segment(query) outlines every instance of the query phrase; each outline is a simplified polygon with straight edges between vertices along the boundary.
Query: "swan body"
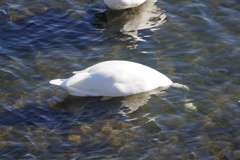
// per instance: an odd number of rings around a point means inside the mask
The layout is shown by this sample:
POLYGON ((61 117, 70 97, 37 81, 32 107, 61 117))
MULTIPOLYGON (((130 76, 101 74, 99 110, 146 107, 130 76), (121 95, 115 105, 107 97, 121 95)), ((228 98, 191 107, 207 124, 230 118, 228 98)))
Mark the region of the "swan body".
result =
POLYGON ((104 0, 105 3, 110 9, 115 10, 122 10, 130 8, 133 8, 138 6, 145 2, 147 0, 104 0))
POLYGON ((51 80, 50 83, 61 87, 67 90, 71 95, 84 97, 87 96, 95 96, 114 97, 118 97, 131 95, 146 92, 160 87, 167 88, 173 83, 170 79, 161 73, 156 70, 144 65, 133 62, 128 61, 114 60, 110 60, 112 61, 107 61, 96 64, 85 69, 81 71, 75 71, 73 76, 69 78, 65 79, 59 79, 51 80))

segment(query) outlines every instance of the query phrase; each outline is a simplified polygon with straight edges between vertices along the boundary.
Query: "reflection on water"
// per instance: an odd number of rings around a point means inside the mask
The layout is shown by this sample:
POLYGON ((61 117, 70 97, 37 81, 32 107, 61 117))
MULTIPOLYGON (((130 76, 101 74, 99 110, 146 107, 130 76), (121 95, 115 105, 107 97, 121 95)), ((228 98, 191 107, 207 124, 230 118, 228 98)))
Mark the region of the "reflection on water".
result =
MULTIPOLYGON (((105 31, 106 32, 120 32, 131 37, 131 39, 132 37, 134 42, 143 41, 145 41, 143 37, 148 37, 151 35, 141 35, 140 31, 145 29, 149 29, 151 31, 157 30, 160 25, 165 22, 166 18, 166 15, 161 12, 161 9, 156 6, 156 0, 151 0, 147 1, 138 7, 131 9, 120 11, 107 10, 105 13, 107 18, 107 27, 105 31)), ((125 41, 127 37, 123 38, 122 37, 122 41, 125 41)))
POLYGON ((233 0, 212 0, 207 2, 195 0, 185 1, 166 0, 162 1, 149 1, 138 8, 116 12, 106 10, 103 1, 81 1, 73 0, 57 1, 38 0, 4 1, 0 0, 0 129, 0 159, 66 159, 220 159, 238 159, 240 155, 240 132, 239 127, 240 101, 240 65, 239 30, 240 2, 233 0), (85 98, 69 96, 65 91, 49 84, 50 79, 61 77, 69 77, 72 70, 81 70, 99 62, 113 59, 130 60, 150 66, 165 74, 175 82, 187 85, 191 89, 186 97, 181 90, 170 88, 157 94, 147 93, 126 97, 114 98, 107 101, 101 101, 101 97, 89 97, 85 98), (102 12, 106 15, 107 21, 102 20, 102 12))
POLYGON ((137 110, 139 107, 144 105, 147 104, 147 103, 151 97, 151 95, 165 95, 166 93, 166 89, 164 88, 159 88, 146 92, 142 93, 129 96, 128 96, 124 98, 126 99, 122 100, 123 106, 127 107, 126 110, 121 111, 121 113, 123 113, 124 115, 124 113, 128 114, 133 112, 137 110))
MULTIPOLYGON (((57 104, 57 107, 64 108, 70 110, 72 112, 82 116, 79 117, 85 117, 84 114, 91 118, 96 118, 96 115, 100 115, 106 113, 109 115, 119 114, 119 116, 125 116, 135 111, 141 106, 146 105, 149 100, 153 95, 161 97, 167 94, 166 90, 163 88, 158 88, 151 91, 137 94, 124 97, 113 97, 109 99, 105 100, 104 100, 100 97, 80 97, 68 96, 66 99, 65 97, 63 102, 57 104), (93 115, 91 114, 92 110, 94 111, 93 115)), ((184 98, 182 93, 180 96, 184 98)))

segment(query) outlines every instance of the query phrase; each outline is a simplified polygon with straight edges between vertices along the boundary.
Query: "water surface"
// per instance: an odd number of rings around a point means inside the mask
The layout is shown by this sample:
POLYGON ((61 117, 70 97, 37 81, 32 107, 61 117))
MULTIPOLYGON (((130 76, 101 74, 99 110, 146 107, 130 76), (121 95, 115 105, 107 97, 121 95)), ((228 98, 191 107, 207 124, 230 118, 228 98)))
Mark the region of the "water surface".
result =
POLYGON ((240 132, 239 128, 240 100, 240 46, 240 1, 212 0, 208 1, 190 0, 177 1, 173 0, 166 0, 144 5, 136 9, 116 12, 108 11, 102 1, 85 1, 68 0, 62 1, 30 0, 6 1, 0 0, 0 95, 0 159, 61 159, 183 159, 218 159, 238 159, 240 155, 240 132), (161 94, 147 96, 148 103, 140 103, 143 97, 128 98, 130 104, 139 104, 135 111, 123 115, 129 109, 123 104, 125 98, 114 98, 107 101, 101 101, 101 97, 90 97, 82 98, 69 96, 67 92, 48 83, 50 79, 70 77, 73 71, 83 69, 99 62, 112 59, 128 60, 144 64, 158 70, 166 75, 175 82, 187 85, 191 89, 187 95, 181 90, 172 88, 161 94))

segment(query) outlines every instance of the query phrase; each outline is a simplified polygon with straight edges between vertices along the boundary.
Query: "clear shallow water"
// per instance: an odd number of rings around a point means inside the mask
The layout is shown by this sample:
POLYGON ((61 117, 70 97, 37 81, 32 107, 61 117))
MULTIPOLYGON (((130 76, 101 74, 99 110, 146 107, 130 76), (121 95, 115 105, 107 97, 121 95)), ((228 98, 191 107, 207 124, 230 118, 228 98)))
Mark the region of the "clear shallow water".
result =
POLYGON ((202 2, 197 0, 179 2, 174 0, 158 1, 155 6, 159 8, 158 13, 162 11, 166 18, 153 18, 153 22, 158 21, 163 22, 152 28, 148 28, 130 32, 126 29, 121 30, 130 19, 143 19, 137 17, 144 7, 137 10, 116 13, 106 12, 107 18, 100 13, 106 11, 102 1, 97 2, 68 0, 64 1, 0 1, 0 80, 1 84, 0 89, 0 158, 5 159, 59 159, 60 156, 64 159, 238 159, 240 155, 239 119, 240 105, 239 81, 240 73, 239 35, 240 25, 240 1, 227 1, 223 0, 202 2), (115 98, 108 101, 101 101, 99 97, 79 98, 69 96, 65 91, 47 83, 50 79, 67 77, 72 75, 71 71, 80 70, 99 62, 112 59, 120 59, 133 61, 147 65, 160 71, 174 81, 188 86, 190 91, 186 98, 181 90, 171 88, 163 95, 152 95, 148 102, 129 115, 118 114, 125 109, 121 106, 124 98, 115 98))

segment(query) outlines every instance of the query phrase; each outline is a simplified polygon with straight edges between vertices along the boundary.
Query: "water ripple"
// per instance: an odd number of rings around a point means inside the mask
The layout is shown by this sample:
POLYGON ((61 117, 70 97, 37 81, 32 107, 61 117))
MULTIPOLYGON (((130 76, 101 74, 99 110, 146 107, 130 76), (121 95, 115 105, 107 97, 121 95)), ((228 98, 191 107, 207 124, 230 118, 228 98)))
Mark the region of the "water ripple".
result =
POLYGON ((0 83, 0 159, 7 159, 66 159, 230 159, 239 159, 239 108, 240 64, 239 30, 240 2, 233 0, 204 1, 194 0, 186 1, 168 0, 151 3, 151 9, 158 12, 154 15, 160 15, 165 17, 150 18, 149 25, 162 24, 153 28, 125 25, 131 22, 136 21, 146 17, 140 14, 141 9, 150 4, 146 4, 137 9, 122 11, 115 13, 108 11, 102 1, 85 1, 69 0, 61 1, 33 0, 25 0, 0 1, 0 83), (191 89, 186 97, 181 90, 171 88, 162 94, 148 95, 146 104, 143 96, 117 98, 102 102, 99 97, 91 97, 85 98, 68 96, 66 92, 48 83, 50 79, 61 77, 69 77, 74 70, 80 70, 99 62, 112 59, 118 59, 134 61, 145 64, 158 70, 170 77, 173 81, 187 85, 191 89), (131 113, 126 111, 133 105, 140 104, 131 113))

